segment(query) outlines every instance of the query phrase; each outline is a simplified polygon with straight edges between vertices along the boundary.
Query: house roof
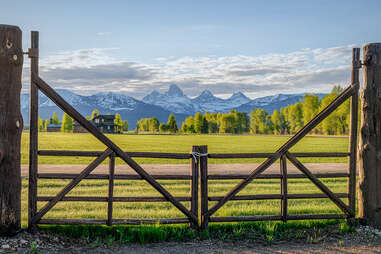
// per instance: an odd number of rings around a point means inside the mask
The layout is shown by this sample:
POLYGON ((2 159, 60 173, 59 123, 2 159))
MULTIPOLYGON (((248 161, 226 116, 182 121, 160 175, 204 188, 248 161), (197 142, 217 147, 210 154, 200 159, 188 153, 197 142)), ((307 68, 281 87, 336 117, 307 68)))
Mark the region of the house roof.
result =
POLYGON ((48 123, 47 128, 60 128, 61 126, 61 124, 49 124, 48 123))
POLYGON ((115 119, 115 115, 99 115, 95 117, 94 116, 93 120, 98 118, 102 118, 108 120, 114 120, 115 119))

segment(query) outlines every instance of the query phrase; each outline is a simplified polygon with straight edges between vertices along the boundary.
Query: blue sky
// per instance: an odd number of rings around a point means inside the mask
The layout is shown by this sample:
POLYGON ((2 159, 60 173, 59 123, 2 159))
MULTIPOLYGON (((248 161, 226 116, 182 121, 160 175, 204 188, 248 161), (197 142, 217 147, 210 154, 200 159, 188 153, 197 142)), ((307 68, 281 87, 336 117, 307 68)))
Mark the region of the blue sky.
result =
MULTIPOLYGON (((336 84, 346 84, 349 80, 351 48, 369 42, 381 41, 379 30, 381 1, 367 1, 367 7, 360 1, 238 1, 10 1, 2 3, 0 23, 18 25, 24 31, 24 50, 30 45, 29 31, 40 30, 41 76, 54 86, 86 94, 102 91, 122 91, 138 98, 153 90, 163 91, 172 83, 176 83, 190 96, 196 96, 206 88, 220 96, 225 97, 240 90, 252 98, 276 93, 313 92, 327 92, 336 84)), ((24 76, 24 89, 28 88, 28 76, 24 76)), ((29 70, 26 62, 25 73, 29 70)))

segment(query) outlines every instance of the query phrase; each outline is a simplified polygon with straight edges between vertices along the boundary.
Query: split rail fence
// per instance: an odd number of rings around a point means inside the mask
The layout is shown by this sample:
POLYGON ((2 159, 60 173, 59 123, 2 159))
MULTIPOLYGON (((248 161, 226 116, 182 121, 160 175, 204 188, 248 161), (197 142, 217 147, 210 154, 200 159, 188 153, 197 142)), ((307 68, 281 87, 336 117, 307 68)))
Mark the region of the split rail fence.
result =
POLYGON ((38 48, 39 41, 38 32, 31 32, 31 48, 28 53, 31 60, 30 126, 29 189, 28 219, 29 227, 33 228, 39 224, 104 224, 108 225, 125 224, 159 223, 163 224, 188 223, 194 228, 206 229, 209 222, 255 221, 266 220, 291 220, 314 219, 355 218, 356 168, 359 76, 360 60, 360 52, 358 48, 353 49, 352 76, 352 83, 338 97, 274 153, 240 153, 224 154, 208 153, 207 146, 193 146, 191 153, 171 153, 125 152, 88 121, 45 82, 41 79, 38 73, 38 48), (38 150, 38 91, 42 92, 107 147, 106 151, 72 151, 38 150), (289 150, 338 107, 348 99, 351 100, 351 116, 349 153, 290 153, 289 150), (113 202, 170 202, 186 216, 182 218, 169 218, 153 220, 143 219, 113 219, 113 202), (42 218, 58 203, 64 201, 108 202, 107 219, 46 219, 42 218), (276 200, 282 200, 279 215, 261 215, 251 216, 217 217, 213 216, 223 205, 230 201, 239 200, 276 200), (95 157, 94 161, 78 174, 38 173, 38 156, 78 156, 95 157), (150 175, 132 158, 136 157, 153 158, 190 159, 190 175, 150 175), (263 158, 266 160, 249 174, 208 174, 208 158, 218 159, 235 158, 263 158), (339 214, 288 214, 288 199, 315 199, 317 198, 328 198, 343 212, 339 214), (297 159, 301 157, 349 157, 348 171, 344 173, 336 173, 314 174, 297 159), (114 197, 114 180, 145 180, 163 197, 114 197), (107 196, 100 197, 66 196, 70 191, 84 179, 101 179, 110 181, 107 196), (281 193, 277 194, 253 195, 236 195, 255 179, 280 179, 281 193), (71 179, 70 183, 65 186, 56 196, 37 196, 37 179, 71 179), (323 194, 289 194, 287 185, 288 179, 307 178, 321 190, 323 194), (190 197, 174 197, 156 180, 190 180, 191 190, 190 197), (208 180, 226 180, 229 179, 243 179, 226 196, 208 196, 208 180), (334 193, 318 178, 344 178, 348 178, 348 188, 347 193, 334 193), (115 174, 115 157, 120 158, 138 174, 115 174), (109 160, 109 174, 90 174, 93 170, 108 158, 109 160), (280 159, 280 174, 264 174, 265 170, 280 159), (291 162, 296 168, 300 170, 302 174, 289 174, 287 168, 287 161, 291 162), (37 202, 48 202, 39 211, 37 208, 37 202), (186 208, 181 202, 191 202, 190 209, 186 208), (218 202, 209 208, 209 202, 218 202), (345 204, 343 198, 349 200, 345 204))

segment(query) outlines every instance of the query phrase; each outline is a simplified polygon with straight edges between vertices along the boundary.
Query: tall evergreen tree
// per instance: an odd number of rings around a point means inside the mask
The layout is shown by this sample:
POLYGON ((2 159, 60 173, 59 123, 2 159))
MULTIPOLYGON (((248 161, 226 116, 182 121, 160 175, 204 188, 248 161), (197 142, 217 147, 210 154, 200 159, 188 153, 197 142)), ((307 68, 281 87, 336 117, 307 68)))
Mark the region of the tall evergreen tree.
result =
POLYGON ((173 133, 177 132, 178 130, 178 129, 175 117, 174 117, 173 113, 171 113, 168 119, 167 126, 168 124, 168 130, 173 133))
POLYGON ((123 120, 123 131, 128 131, 129 127, 128 125, 128 121, 127 120, 123 120))

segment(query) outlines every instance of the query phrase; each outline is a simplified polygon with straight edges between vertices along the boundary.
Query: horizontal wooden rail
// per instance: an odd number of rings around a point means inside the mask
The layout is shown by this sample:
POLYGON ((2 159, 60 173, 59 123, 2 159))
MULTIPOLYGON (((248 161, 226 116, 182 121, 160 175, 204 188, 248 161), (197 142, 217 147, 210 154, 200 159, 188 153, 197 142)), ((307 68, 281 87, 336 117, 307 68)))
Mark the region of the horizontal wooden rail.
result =
MULTIPOLYGON (((100 151, 78 151, 56 150, 39 150, 37 155, 44 156, 66 156, 89 157, 98 157, 103 153, 100 151)), ((192 157, 192 155, 188 153, 170 153, 148 152, 126 152, 124 153, 130 157, 153 158, 181 159, 188 159, 192 157)), ((212 153, 208 154, 208 158, 222 159, 235 158, 269 158, 275 155, 275 153, 212 153)), ((334 152, 326 152, 316 153, 310 152, 312 153, 290 153, 296 157, 347 157, 351 154, 347 152, 340 153, 334 152)))
POLYGON ((240 216, 222 217, 211 217, 209 218, 209 222, 231 222, 250 221, 265 221, 282 220, 282 216, 278 215, 260 215, 256 216, 240 216))
POLYGON ((301 220, 318 219, 343 219, 348 218, 348 215, 344 214, 290 214, 292 215, 288 215, 287 218, 289 220, 301 220))
MULTIPOLYGON (((214 174, 208 176, 208 180, 228 180, 239 179, 243 179, 247 178, 250 174, 214 174)), ((321 174, 313 174, 318 178, 342 178, 347 177, 350 175, 347 173, 323 173, 321 174)), ((279 174, 261 174, 255 178, 259 179, 281 179, 283 175, 279 174)), ((288 173, 287 178, 292 179, 301 179, 306 178, 308 177, 304 174, 289 174, 288 173)))
MULTIPOLYGON (((284 195, 278 194, 262 194, 260 195, 241 195, 233 197, 231 200, 263 200, 282 199, 284 195)), ((287 199, 312 199, 329 198, 327 195, 318 193, 309 193, 305 194, 289 194, 287 195, 287 199)), ((348 198, 350 194, 344 193, 335 193, 336 196, 340 198, 348 198)), ((208 197, 209 202, 210 201, 218 201, 222 199, 224 197, 220 196, 216 196, 214 197, 208 197)))
MULTIPOLYGON (((220 217, 211 217, 209 218, 209 222, 233 222, 254 221, 273 221, 282 220, 282 216, 278 215, 260 215, 256 216, 242 216, 220 217)), ((287 220, 295 220, 326 219, 344 219, 348 217, 348 215, 342 214, 297 214, 293 215, 289 215, 287 216, 287 220)))
MULTIPOLYGON (((118 225, 130 225, 153 224, 176 224, 189 223, 189 219, 185 218, 176 218, 172 219, 113 219, 112 222, 113 225, 117 224, 118 225)), ((38 224, 49 224, 72 225, 86 225, 84 224, 91 225, 99 225, 106 224, 107 220, 103 219, 48 219, 42 219, 38 221, 38 224)))
POLYGON ((209 155, 208 153, 208 158, 222 159, 229 158, 268 158, 274 155, 274 153, 210 153, 209 155))
MULTIPOLYGON (((113 197, 113 202, 166 202, 169 200, 167 200, 163 197, 113 197)), ((66 196, 68 197, 63 197, 60 201, 75 201, 94 202, 106 202, 108 201, 108 197, 102 197, 82 196, 66 196)), ((38 198, 37 196, 37 201, 48 201, 52 200, 55 196, 39 196, 38 198)), ((191 201, 191 197, 174 197, 176 200, 181 201, 191 201)))
POLYGON ((350 156, 350 153, 346 152, 339 153, 337 152, 320 152, 312 153, 305 152, 307 153, 291 153, 293 156, 298 157, 311 157, 309 158, 316 157, 346 157, 350 156))
MULTIPOLYGON (((48 173, 41 173, 37 175, 39 179, 72 179, 76 178, 79 174, 68 174, 48 173)), ((156 180, 191 180, 191 176, 189 175, 150 175, 156 180)), ((114 179, 117 180, 143 180, 143 179, 140 175, 134 174, 115 174, 114 179)), ((104 180, 109 178, 108 174, 91 174, 84 178, 85 179, 97 179, 101 180, 104 179, 104 180)))
MULTIPOLYGON (((51 173, 39 173, 38 176, 39 179, 72 179, 76 178, 79 174, 51 173)), ((227 180, 242 179, 246 178, 249 174, 214 174, 208 176, 208 180, 227 180)), ((151 175, 154 179, 159 180, 191 180, 191 175, 151 175)), ((114 180, 143 180, 139 175, 133 174, 115 174, 114 180)), ((350 175, 347 173, 325 173, 321 174, 314 174, 318 178, 344 178, 350 175)), ((91 174, 83 179, 89 179, 108 180, 108 174, 91 174)), ((262 174, 257 177, 257 179, 280 179, 283 177, 279 174, 262 174)), ((307 176, 303 174, 288 174, 288 179, 300 179, 307 178, 307 176)))
MULTIPOLYGON (((192 157, 192 155, 188 153, 169 153, 149 152, 125 152, 126 155, 130 157, 154 158, 180 159, 188 159, 192 157)), ((97 157, 99 156, 103 153, 99 151, 76 151, 56 150, 39 150, 37 155, 44 156, 68 156, 89 157, 97 157)))
MULTIPOLYGON (((275 153, 210 153, 212 154, 208 154, 208 158, 222 159, 233 158, 269 158, 275 155, 275 153)), ((309 152, 304 153, 290 153, 296 157, 346 157, 350 156, 350 153, 346 152, 341 153, 337 152, 309 152)))

